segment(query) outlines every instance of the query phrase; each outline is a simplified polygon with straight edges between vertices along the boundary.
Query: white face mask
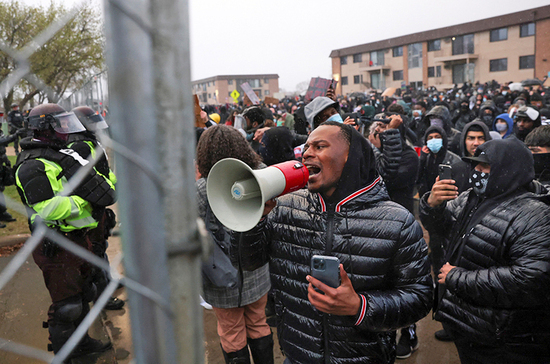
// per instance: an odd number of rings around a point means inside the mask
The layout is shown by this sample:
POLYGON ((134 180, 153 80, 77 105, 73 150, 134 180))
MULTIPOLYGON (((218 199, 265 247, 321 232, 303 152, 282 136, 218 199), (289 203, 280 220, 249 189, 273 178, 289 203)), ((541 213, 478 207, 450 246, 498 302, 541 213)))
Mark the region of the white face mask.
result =
POLYGON ((495 126, 496 130, 500 132, 506 131, 508 129, 508 125, 503 123, 496 123, 495 126))

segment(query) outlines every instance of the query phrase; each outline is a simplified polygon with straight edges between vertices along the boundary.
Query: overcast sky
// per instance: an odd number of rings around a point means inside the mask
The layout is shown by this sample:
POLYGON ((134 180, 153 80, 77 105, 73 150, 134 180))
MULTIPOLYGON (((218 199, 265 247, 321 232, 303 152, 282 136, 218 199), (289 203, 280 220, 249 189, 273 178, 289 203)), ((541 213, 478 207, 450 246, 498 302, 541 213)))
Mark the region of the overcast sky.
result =
MULTIPOLYGON (((548 0, 501 0, 497 1, 463 0, 448 2, 429 0, 395 0, 391 1, 359 0, 189 0, 190 10, 192 76, 193 80, 224 74, 276 73, 280 76, 279 87, 292 92, 298 83, 317 77, 331 78, 331 64, 329 55, 332 50, 462 23, 548 5, 548 0)), ((76 0, 54 0, 71 6, 76 0)), ((43 3, 48 0, 23 0, 27 2, 43 3)), ((130 3, 137 0, 122 0, 130 3)))

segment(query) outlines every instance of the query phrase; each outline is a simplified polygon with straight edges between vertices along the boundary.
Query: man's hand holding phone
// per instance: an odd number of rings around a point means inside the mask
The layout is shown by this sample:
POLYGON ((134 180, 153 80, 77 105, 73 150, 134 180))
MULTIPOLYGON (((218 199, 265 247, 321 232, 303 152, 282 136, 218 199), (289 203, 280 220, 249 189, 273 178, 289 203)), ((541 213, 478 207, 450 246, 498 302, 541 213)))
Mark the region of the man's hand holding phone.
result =
POLYGON ((440 205, 446 201, 452 200, 458 197, 458 188, 455 184, 456 182, 451 179, 440 180, 440 177, 438 176, 433 186, 429 196, 427 202, 430 207, 436 207, 440 205))
POLYGON ((309 274, 306 278, 309 283, 308 290, 308 298, 312 305, 320 311, 331 314, 344 316, 345 315, 353 316, 357 314, 361 306, 361 300, 358 294, 356 293, 348 276, 341 263, 339 267, 340 271, 341 283, 338 288, 332 288, 328 286, 310 275, 309 274), (317 292, 315 288, 319 289, 322 293, 317 292))

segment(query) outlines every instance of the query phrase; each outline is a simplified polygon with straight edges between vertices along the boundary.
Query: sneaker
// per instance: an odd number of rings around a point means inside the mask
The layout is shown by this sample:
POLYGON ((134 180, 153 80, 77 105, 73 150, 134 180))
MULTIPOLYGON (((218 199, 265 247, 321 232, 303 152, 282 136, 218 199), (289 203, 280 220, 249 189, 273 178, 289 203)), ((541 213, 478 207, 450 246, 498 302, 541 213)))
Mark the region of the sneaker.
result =
POLYGON ((16 221, 16 220, 11 214, 6 211, 1 214, 0 215, 0 221, 11 222, 16 221))
POLYGON ((442 341, 453 341, 453 340, 447 332, 444 329, 436 331, 434 335, 437 340, 442 341))
POLYGON ((125 302, 115 297, 111 297, 107 302, 107 303, 103 309, 108 310, 118 310, 122 309, 125 304, 125 302))
POLYGON ((396 359, 404 359, 410 357, 413 352, 418 349, 419 345, 418 338, 416 334, 410 335, 408 330, 402 330, 402 334, 398 343, 396 347, 396 359))

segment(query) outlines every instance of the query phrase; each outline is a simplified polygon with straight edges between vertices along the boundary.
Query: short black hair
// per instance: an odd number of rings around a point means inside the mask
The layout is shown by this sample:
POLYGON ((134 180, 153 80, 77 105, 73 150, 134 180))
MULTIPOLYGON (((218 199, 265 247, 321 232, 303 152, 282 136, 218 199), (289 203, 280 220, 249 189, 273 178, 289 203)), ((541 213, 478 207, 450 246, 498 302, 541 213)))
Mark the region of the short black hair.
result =
POLYGON ((535 128, 529 133, 525 139, 525 145, 533 147, 550 147, 550 125, 540 126, 535 128))
POLYGON ((349 146, 351 143, 352 136, 353 130, 353 128, 349 125, 334 121, 326 121, 322 123, 318 126, 336 126, 340 128, 340 133, 342 137, 347 143, 349 146))
POLYGON ((484 129, 479 125, 475 125, 475 124, 471 126, 470 126, 467 131, 466 133, 472 131, 478 132, 482 132, 485 133, 484 129))
POLYGON ((423 101, 418 101, 414 104, 417 105, 418 105, 425 109, 427 109, 427 104, 423 101))
POLYGON ((248 108, 244 111, 243 116, 248 118, 249 119, 251 123, 257 122, 258 124, 259 125, 264 123, 265 121, 265 116, 264 112, 260 108, 256 106, 253 106, 248 108))

